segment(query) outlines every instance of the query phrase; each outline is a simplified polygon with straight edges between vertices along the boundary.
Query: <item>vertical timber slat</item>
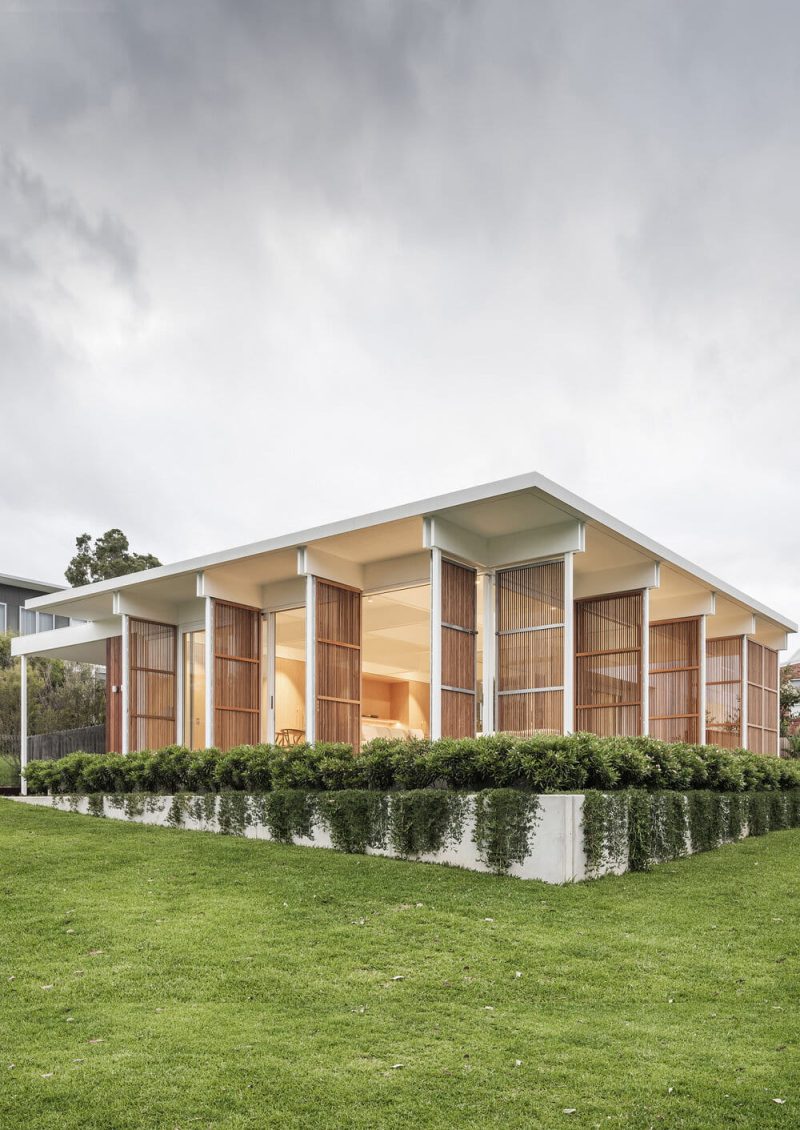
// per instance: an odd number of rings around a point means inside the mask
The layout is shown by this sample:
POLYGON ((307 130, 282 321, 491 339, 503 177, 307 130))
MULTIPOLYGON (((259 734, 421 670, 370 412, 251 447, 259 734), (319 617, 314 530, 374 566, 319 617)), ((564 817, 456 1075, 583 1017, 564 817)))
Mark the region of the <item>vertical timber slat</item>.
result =
POLYGON ((216 746, 224 751, 241 744, 257 744, 260 734, 261 692, 261 614, 259 609, 214 598, 214 630, 213 634, 214 668, 213 680, 214 694, 214 738, 216 746))
POLYGON ((355 752, 359 748, 361 732, 361 594, 358 590, 320 578, 314 578, 315 674, 315 742, 339 742, 350 744, 355 752))
POLYGON ((474 737, 476 724, 476 702, 477 570, 445 559, 441 563, 441 736, 451 738, 474 737))

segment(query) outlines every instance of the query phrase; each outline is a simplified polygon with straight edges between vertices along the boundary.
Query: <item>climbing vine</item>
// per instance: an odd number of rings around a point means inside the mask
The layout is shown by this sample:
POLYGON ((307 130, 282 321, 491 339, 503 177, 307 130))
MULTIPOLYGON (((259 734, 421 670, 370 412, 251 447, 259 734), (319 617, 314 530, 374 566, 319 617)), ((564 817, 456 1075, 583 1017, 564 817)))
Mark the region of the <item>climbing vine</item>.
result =
POLYGON ((512 863, 522 863, 530 853, 530 839, 535 826, 539 803, 538 795, 514 789, 488 789, 477 794, 474 799, 474 814, 475 820, 473 836, 481 860, 497 873, 507 872, 512 863))
POLYGON ((438 852, 460 840, 463 833, 464 821, 465 797, 461 794, 441 789, 419 789, 392 794, 389 816, 389 841, 396 854, 406 857, 438 852))
POLYGON ((344 790, 336 792, 324 793, 319 796, 319 813, 330 835, 332 844, 337 850, 352 853, 364 853, 368 847, 381 849, 386 847, 388 815, 388 801, 386 795, 365 790, 344 790))

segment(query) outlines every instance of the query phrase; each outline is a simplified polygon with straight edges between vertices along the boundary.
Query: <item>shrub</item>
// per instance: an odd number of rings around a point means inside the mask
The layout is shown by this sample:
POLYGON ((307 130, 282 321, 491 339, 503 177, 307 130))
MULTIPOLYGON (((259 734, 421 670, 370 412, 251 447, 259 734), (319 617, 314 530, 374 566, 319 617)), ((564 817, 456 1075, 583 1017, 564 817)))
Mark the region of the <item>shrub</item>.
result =
POLYGON ((224 753, 214 749, 192 751, 180 745, 122 756, 76 753, 54 763, 31 762, 25 773, 31 792, 79 793, 104 792, 202 793, 228 791, 258 794, 273 790, 344 791, 355 789, 412 791, 434 787, 475 792, 487 789, 524 789, 535 793, 633 790, 725 793, 778 791, 800 788, 800 763, 714 747, 660 742, 650 738, 604 738, 580 732, 568 736, 540 734, 526 738, 503 734, 466 739, 370 741, 354 756, 348 744, 323 744, 281 747, 265 744, 238 746, 224 753))

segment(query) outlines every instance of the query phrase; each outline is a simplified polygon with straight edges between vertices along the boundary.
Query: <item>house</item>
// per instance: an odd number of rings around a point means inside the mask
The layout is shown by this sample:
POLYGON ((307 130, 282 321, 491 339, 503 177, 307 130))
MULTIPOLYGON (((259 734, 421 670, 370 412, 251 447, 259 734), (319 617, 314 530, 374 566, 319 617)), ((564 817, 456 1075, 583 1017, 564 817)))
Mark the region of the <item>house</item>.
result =
POLYGON ((194 748, 272 741, 287 745, 303 740, 357 744, 377 736, 459 737, 501 731, 523 734, 589 731, 603 735, 652 735, 658 739, 713 743, 773 755, 778 753, 778 653, 797 626, 789 620, 535 472, 523 476, 29 600, 29 612, 84 618, 85 623, 15 639, 14 654, 55 656, 107 665, 107 748, 121 753, 179 742, 194 748))
POLYGON ((30 598, 62 591, 64 586, 45 583, 9 575, 0 575, 0 633, 12 632, 25 634, 48 631, 54 628, 68 626, 70 617, 54 616, 52 612, 25 609, 25 602, 30 598))

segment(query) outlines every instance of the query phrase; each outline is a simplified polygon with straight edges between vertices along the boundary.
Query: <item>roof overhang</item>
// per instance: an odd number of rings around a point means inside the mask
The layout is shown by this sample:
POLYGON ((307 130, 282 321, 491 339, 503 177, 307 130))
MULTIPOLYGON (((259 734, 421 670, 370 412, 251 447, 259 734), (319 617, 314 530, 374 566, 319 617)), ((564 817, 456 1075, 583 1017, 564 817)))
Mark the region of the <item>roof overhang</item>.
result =
MULTIPOLYGON (((415 554, 426 548, 425 519, 433 519, 463 533, 469 544, 488 553, 522 531, 555 531, 558 526, 566 538, 569 525, 586 524, 586 538, 612 546, 614 559, 627 559, 632 567, 646 562, 668 565, 671 572, 691 585, 705 587, 785 633, 798 631, 796 623, 536 472, 519 476, 214 553, 29 600, 26 607, 93 619, 111 616, 119 606, 117 595, 136 591, 137 597, 175 604, 196 599, 201 593, 197 576, 239 583, 244 592, 255 586, 278 583, 298 575, 297 550, 311 548, 364 568, 381 560, 415 554)), ((580 552, 576 560, 576 570, 580 572, 580 552)))

